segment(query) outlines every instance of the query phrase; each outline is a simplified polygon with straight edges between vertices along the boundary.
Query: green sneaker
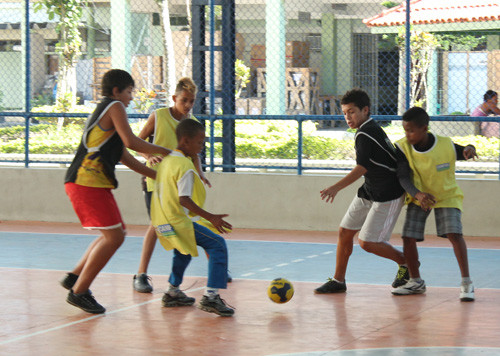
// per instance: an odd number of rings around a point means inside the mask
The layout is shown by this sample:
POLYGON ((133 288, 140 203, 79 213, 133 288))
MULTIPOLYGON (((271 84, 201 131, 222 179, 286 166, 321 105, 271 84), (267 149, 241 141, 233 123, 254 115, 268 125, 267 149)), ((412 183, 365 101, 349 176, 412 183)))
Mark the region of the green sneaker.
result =
POLYGON ((408 268, 406 266, 402 266, 400 265, 396 276, 392 284, 393 289, 394 288, 398 288, 404 285, 409 281, 410 277, 408 268))

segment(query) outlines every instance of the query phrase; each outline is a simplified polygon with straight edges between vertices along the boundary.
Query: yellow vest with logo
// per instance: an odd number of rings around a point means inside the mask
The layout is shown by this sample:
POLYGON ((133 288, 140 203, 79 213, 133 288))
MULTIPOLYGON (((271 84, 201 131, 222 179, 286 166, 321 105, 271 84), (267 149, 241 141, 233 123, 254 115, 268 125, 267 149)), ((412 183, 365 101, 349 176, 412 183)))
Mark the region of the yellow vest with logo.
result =
MULTIPOLYGON (((194 179, 193 190, 191 198, 197 205, 203 208, 206 196, 205 188, 191 160, 183 155, 181 156, 172 154, 165 157, 162 162, 158 165, 157 174, 156 187, 152 194, 151 209, 151 219, 158 238, 163 247, 168 250, 177 249, 180 253, 194 257, 198 256, 196 241, 194 233, 193 222, 191 218, 196 216, 190 212, 188 217, 179 201, 177 182, 189 171, 193 171, 194 175, 194 179)), ((201 218, 196 223, 206 226, 216 233, 217 231, 213 225, 205 219, 201 218)))
MULTIPOLYGON (((415 150, 413 146, 409 144, 406 138, 400 139, 396 143, 403 152, 408 160, 413 173, 413 182, 416 188, 423 192, 432 194, 436 199, 436 203, 433 208, 443 208, 445 207, 463 209, 463 192, 456 183, 455 172, 456 153, 454 145, 452 141, 449 137, 434 135, 435 139, 435 143, 429 150, 422 152, 415 150)), ((419 205, 417 200, 407 194, 406 201, 407 204, 411 202, 419 205)))
MULTIPOLYGON (((160 146, 173 150, 177 147, 176 128, 179 123, 179 121, 172 116, 169 108, 162 108, 155 111, 155 125, 153 137, 153 143, 160 146)), ((154 188, 154 181, 150 177, 146 178, 147 190, 152 192, 154 188)), ((147 166, 156 170, 157 166, 151 167, 148 161, 147 166)), ((199 121, 193 116, 189 117, 197 121, 199 121)))

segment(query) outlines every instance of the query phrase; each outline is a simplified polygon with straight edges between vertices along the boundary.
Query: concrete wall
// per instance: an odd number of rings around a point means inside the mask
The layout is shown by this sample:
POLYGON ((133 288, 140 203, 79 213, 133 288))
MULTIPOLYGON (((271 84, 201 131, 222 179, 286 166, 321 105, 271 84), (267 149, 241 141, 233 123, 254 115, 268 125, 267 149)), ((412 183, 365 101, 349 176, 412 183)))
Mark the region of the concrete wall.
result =
MULTIPOLYGON (((206 207, 209 211, 230 214, 228 220, 237 228, 252 228, 337 231, 341 219, 361 182, 361 180, 339 193, 333 204, 326 204, 320 198, 320 190, 338 181, 340 177, 323 175, 319 176, 275 175, 239 173, 206 173, 214 188, 209 189, 206 207)), ((57 222, 77 222, 76 217, 64 191, 63 182, 65 169, 11 168, 0 168, 0 220, 52 221, 57 222)), ((465 194, 465 212, 463 216, 464 234, 468 236, 500 236, 500 222, 497 205, 500 200, 500 181, 478 180, 460 180, 459 183, 465 194)), ((131 224, 149 224, 140 187, 140 178, 136 173, 120 170, 117 174, 120 185, 115 194, 126 223, 131 224)), ((434 218, 431 217, 427 229, 429 234, 435 234, 434 218)), ((404 215, 401 215, 394 232, 400 234, 404 215)))

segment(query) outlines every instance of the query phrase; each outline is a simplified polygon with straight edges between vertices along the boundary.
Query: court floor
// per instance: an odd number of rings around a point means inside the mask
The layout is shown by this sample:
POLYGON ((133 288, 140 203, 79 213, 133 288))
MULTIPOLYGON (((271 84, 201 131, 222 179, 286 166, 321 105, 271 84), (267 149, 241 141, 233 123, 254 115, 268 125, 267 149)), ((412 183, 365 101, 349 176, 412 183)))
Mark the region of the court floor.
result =
MULTIPOLYGON (((389 290, 397 268, 393 263, 367 253, 355 246, 347 274, 347 293, 334 295, 314 295, 313 290, 333 274, 337 236, 331 232, 317 232, 237 229, 228 238, 230 257, 230 270, 234 280, 220 296, 237 309, 233 318, 224 318, 201 311, 195 307, 163 308, 161 302, 171 264, 171 252, 166 251, 158 244, 152 259, 149 272, 152 276, 155 290, 152 294, 140 294, 132 290, 132 277, 137 268, 145 226, 129 226, 127 240, 91 286, 98 301, 108 309, 104 315, 88 314, 64 302, 68 292, 57 284, 65 272, 71 269, 95 235, 82 229, 77 224, 12 222, 0 222, 0 272, 2 284, 0 319, 0 355, 19 355, 182 355, 318 355, 341 356, 368 355, 500 355, 500 238, 483 238, 467 237, 471 273, 476 289, 476 302, 464 303, 459 301, 459 272, 452 250, 446 240, 430 237, 420 245, 421 271, 428 287, 426 295, 393 296, 389 290), (269 281, 277 277, 286 277, 295 285, 295 295, 287 304, 275 304, 268 299, 266 292, 269 281)), ((200 300, 206 280, 206 258, 202 254, 189 265, 183 287, 188 295, 200 300)), ((400 239, 396 234, 391 241, 400 247, 400 239)))

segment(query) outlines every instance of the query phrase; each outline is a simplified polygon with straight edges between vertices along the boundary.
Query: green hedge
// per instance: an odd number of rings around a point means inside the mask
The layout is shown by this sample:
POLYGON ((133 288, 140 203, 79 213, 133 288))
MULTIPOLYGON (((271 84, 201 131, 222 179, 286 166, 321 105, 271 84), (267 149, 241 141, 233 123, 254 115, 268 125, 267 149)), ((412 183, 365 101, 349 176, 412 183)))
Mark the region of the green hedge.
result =
MULTIPOLYGON (((238 158, 271 159, 297 159, 297 123, 292 121, 261 121, 249 120, 247 121, 238 121, 236 125, 236 154, 238 158)), ((55 124, 43 124, 30 126, 30 152, 40 154, 74 154, 81 138, 82 130, 82 124, 69 123, 58 132, 55 124)), ((303 129, 303 159, 328 160, 355 159, 353 139, 344 139, 330 138, 317 135, 315 125, 310 122, 304 122, 303 129)), ((499 154, 499 139, 480 136, 461 136, 452 138, 454 142, 461 145, 472 144, 476 146, 480 161, 497 161, 499 154)), ((0 153, 24 153, 24 126, 9 127, 0 128, 0 153)), ((385 128, 393 140, 403 136, 400 126, 385 128)), ((214 148, 216 157, 220 158, 222 154, 222 143, 215 143, 214 148)), ((131 125, 133 130, 137 134, 144 124, 144 120, 131 125)), ((216 122, 215 129, 216 136, 220 136, 222 131, 220 122, 216 122)))

